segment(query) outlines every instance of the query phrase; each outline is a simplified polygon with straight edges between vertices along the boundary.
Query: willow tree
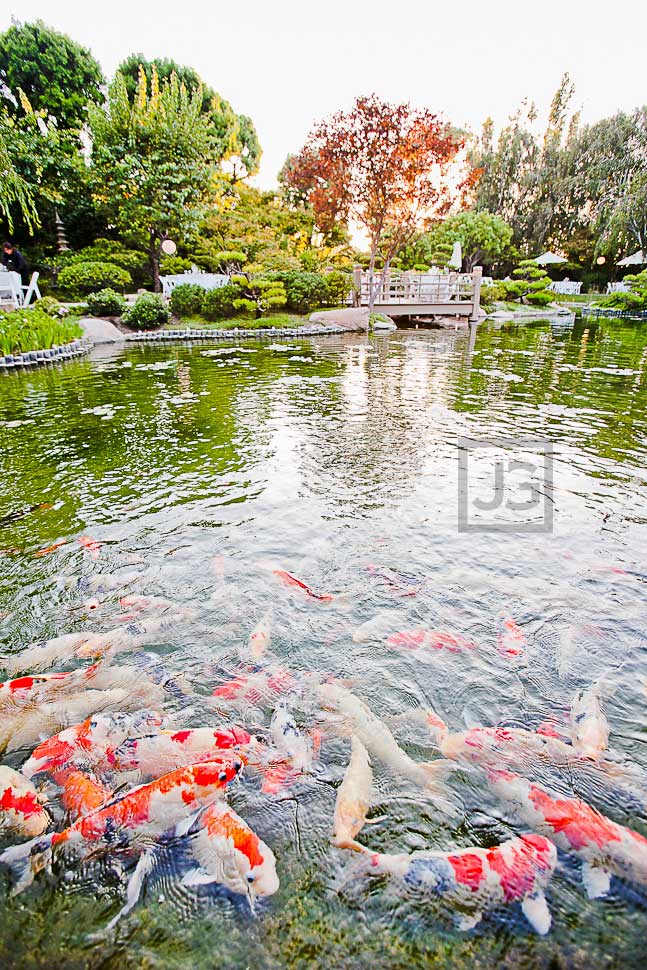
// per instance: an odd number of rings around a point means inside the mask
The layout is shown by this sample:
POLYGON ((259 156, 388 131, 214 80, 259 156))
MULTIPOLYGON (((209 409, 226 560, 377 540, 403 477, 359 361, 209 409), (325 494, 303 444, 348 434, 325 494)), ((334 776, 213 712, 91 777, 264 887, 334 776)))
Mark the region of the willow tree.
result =
POLYGON ((310 135, 300 154, 291 160, 283 175, 286 184, 305 194, 314 211, 320 229, 326 233, 338 221, 358 224, 366 230, 370 243, 369 282, 369 310, 373 307, 376 290, 374 275, 376 256, 382 251, 386 270, 395 254, 418 232, 425 220, 444 211, 449 201, 448 164, 455 160, 462 144, 446 123, 427 110, 416 110, 406 104, 394 105, 383 102, 375 95, 358 98, 349 112, 339 112, 319 124, 310 135))
POLYGON ((38 224, 38 216, 36 211, 32 189, 26 181, 16 170, 10 155, 4 133, 5 125, 3 118, 0 114, 0 215, 6 220, 9 231, 13 231, 15 213, 21 215, 31 233, 38 224))
POLYGON ((133 99, 129 98, 125 78, 118 73, 110 87, 106 104, 90 111, 90 125, 93 144, 92 155, 92 175, 95 199, 118 230, 148 249, 155 291, 160 291, 159 266, 162 243, 172 237, 182 239, 197 229, 208 203, 216 193, 217 156, 214 152, 209 120, 202 112, 202 93, 199 87, 190 93, 175 74, 160 81, 153 67, 149 86, 144 70, 140 71, 138 86, 133 99))

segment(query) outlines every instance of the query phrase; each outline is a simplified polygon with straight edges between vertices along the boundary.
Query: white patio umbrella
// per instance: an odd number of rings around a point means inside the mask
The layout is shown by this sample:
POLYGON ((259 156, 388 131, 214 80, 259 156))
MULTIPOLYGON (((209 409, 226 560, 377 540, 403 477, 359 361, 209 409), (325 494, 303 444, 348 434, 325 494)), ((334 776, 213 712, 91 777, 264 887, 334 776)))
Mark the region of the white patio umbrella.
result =
POLYGON ((535 259, 538 264, 544 266, 552 264, 557 264, 567 262, 565 258, 549 251, 547 251, 535 259))
POLYGON ((647 257, 642 249, 618 261, 617 266, 624 266, 639 265, 647 263, 647 257))
POLYGON ((452 254, 448 264, 450 268, 460 271, 462 264, 462 249, 460 241, 456 241, 453 246, 452 254))

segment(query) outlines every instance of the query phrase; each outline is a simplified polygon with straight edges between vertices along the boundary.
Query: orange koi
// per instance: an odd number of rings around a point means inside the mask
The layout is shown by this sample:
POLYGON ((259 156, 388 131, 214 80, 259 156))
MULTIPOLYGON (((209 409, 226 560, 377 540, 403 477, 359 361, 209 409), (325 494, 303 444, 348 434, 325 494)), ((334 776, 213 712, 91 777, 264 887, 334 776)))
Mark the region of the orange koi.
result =
POLYGON ((66 540, 62 540, 47 547, 37 551, 35 554, 36 557, 42 557, 51 553, 64 546, 68 544, 66 540))
POLYGON ((508 616, 502 618, 498 633, 498 644, 499 652, 505 657, 509 659, 515 659, 520 657, 524 654, 526 645, 526 639, 521 629, 512 617, 508 616))
POLYGON ((110 789, 81 771, 73 770, 65 772, 57 772, 53 777, 55 782, 62 786, 61 803, 72 819, 77 819, 98 809, 111 799, 112 793, 110 789))
POLYGON ((287 586, 295 587, 302 590, 311 598, 321 601, 331 601, 335 598, 329 594, 320 594, 316 593, 306 584, 285 570, 273 570, 274 574, 287 586))

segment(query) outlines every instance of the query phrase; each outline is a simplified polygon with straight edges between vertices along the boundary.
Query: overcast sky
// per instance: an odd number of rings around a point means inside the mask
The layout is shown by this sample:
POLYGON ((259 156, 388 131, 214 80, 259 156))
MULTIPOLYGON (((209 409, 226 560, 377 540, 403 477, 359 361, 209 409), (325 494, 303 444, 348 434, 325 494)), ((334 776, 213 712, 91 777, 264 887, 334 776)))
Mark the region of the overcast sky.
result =
POLYGON ((127 54, 142 51, 147 57, 166 56, 193 67, 240 112, 253 117, 264 152, 258 184, 271 187, 287 153, 299 150, 311 125, 322 116, 350 105, 357 94, 376 92, 385 98, 428 107, 457 124, 477 129, 489 114, 501 125, 525 95, 535 101, 543 115, 563 72, 568 69, 576 85, 576 101, 588 121, 647 102, 647 4, 642 0, 624 0, 616 5, 598 0, 540 0, 532 4, 518 0, 439 2, 432 0, 246 0, 242 2, 214 0, 107 0, 5 0, 0 13, 0 29, 5 30, 13 16, 24 22, 38 17, 90 48, 109 77, 127 54))

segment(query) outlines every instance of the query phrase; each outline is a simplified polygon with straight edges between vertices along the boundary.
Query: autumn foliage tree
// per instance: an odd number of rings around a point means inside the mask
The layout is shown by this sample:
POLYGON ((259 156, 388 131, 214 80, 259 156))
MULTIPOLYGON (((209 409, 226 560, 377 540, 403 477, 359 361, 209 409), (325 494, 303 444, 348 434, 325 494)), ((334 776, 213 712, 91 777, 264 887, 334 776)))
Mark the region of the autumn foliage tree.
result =
POLYGON ((394 255, 410 240, 426 219, 444 212, 451 201, 447 172, 448 166, 456 159, 462 143, 444 122, 428 110, 417 110, 406 104, 394 105, 383 102, 375 95, 358 98, 350 111, 337 113, 322 122, 313 130, 299 155, 291 159, 283 174, 287 186, 305 195, 312 206, 320 230, 329 231, 335 222, 356 223, 366 230, 370 243, 369 284, 369 310, 373 307, 376 289, 374 282, 375 261, 381 246, 386 270, 394 255))

